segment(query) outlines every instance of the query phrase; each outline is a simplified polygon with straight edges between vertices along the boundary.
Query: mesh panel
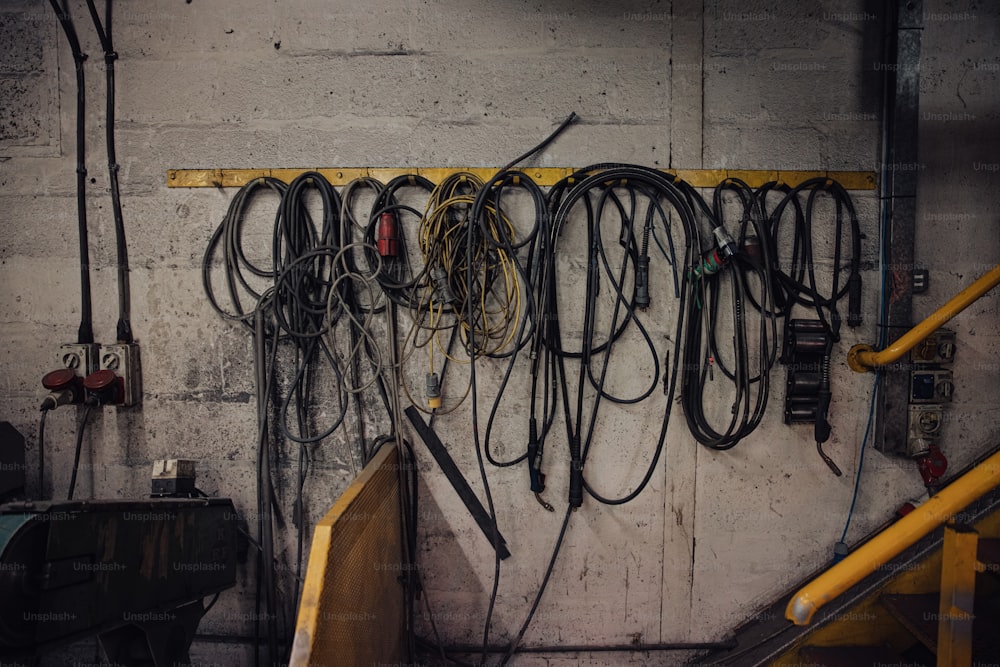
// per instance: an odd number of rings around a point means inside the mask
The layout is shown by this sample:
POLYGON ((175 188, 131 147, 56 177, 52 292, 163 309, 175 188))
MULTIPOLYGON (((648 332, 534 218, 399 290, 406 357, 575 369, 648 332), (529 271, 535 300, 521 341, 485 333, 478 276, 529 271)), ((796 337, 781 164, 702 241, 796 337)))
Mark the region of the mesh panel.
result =
POLYGON ((400 663, 405 660, 403 637, 403 589, 398 578, 403 574, 397 452, 395 446, 384 445, 315 528, 298 616, 291 665, 317 666, 372 665, 378 663, 400 663))

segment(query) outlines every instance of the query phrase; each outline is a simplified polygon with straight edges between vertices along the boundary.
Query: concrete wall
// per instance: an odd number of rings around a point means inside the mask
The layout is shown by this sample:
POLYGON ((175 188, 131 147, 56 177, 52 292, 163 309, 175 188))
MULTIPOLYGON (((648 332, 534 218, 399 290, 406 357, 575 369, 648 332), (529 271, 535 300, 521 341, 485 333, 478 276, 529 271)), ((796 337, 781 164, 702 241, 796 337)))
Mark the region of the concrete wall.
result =
MULTIPOLYGON (((104 410, 87 436, 80 496, 140 497, 147 492, 151 460, 170 456, 198 459, 201 489, 253 509, 255 411, 250 342, 242 330, 216 317, 201 288, 201 255, 234 190, 166 188, 168 168, 343 166, 497 166, 535 143, 572 110, 583 119, 531 164, 557 166, 619 161, 678 168, 877 169, 879 22, 867 2, 719 2, 664 2, 372 3, 121 0, 116 3, 116 46, 120 54, 117 134, 134 303, 133 326, 143 350, 144 402, 141 411, 104 410)), ((758 433, 726 454, 708 451, 692 441, 676 408, 663 461, 644 494, 625 507, 609 508, 588 500, 573 517, 558 563, 525 644, 713 641, 720 638, 829 558, 847 517, 872 382, 840 365, 834 371, 833 437, 826 448, 846 474, 836 479, 815 454, 810 429, 785 427, 780 416, 783 370, 776 369, 771 407, 758 433)), ((79 314, 74 189, 74 96, 72 59, 46 2, 15 0, 0 8, 0 205, 3 242, 0 251, 0 415, 26 433, 34 465, 40 377, 53 366, 57 345, 73 340, 79 314)), ((991 188, 997 181, 997 12, 982 3, 925 2, 919 209, 917 259, 931 271, 931 291, 914 303, 925 314, 1000 257, 1000 235, 991 188)), ((446 641, 478 642, 494 571, 490 548, 420 444, 421 554, 427 596, 446 641)), ((543 573, 562 518, 537 506, 521 468, 488 471, 501 527, 514 556, 504 564, 492 631, 498 643, 517 631, 543 573)), ((996 293, 960 315, 956 397, 945 450, 955 465, 965 464, 998 436, 992 412, 999 383, 996 293)), ((100 50, 82 2, 72 2, 87 61, 91 242, 98 341, 114 337, 114 239, 103 147, 103 77, 100 50)), ((663 403, 643 412, 606 412, 588 468, 588 477, 610 493, 631 488, 646 466, 663 403)), ((880 523, 923 489, 914 464, 868 451, 849 543, 880 523)), ((337 436, 324 448, 307 485, 309 515, 316 521, 354 476, 350 443, 337 436)), ((237 636, 251 633, 254 573, 250 568, 202 622, 202 633, 237 636)), ((63 408, 49 418, 47 484, 57 498, 67 489, 76 414, 63 408)), ((435 425, 476 490, 480 490, 466 406, 435 425)), ((877 270, 865 272, 865 325, 845 333, 838 352, 876 337, 877 270)), ((662 655, 521 657, 516 664, 662 664, 662 655)), ((875 261, 878 207, 875 193, 854 193, 866 234, 865 259, 875 261)), ((556 443, 548 452, 549 500, 560 506, 566 487, 566 448, 556 443)), ((523 398, 516 397, 498 427, 501 448, 521 448, 523 398)), ((208 663, 247 664, 251 654, 238 646, 198 643, 195 656, 208 663)), ((294 471, 294 450, 284 448, 280 474, 287 485, 294 471)), ((487 364, 480 371, 486 396, 497 381, 487 364)), ((290 538, 282 557, 295 558, 290 538)))

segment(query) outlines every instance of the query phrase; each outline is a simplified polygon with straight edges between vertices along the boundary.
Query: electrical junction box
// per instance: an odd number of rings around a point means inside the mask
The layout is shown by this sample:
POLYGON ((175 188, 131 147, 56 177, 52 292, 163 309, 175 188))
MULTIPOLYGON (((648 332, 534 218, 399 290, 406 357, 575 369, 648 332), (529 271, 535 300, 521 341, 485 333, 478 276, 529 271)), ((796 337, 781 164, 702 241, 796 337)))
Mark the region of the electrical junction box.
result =
POLYGON ((128 344, 118 343, 101 346, 100 354, 100 370, 111 370, 121 378, 121 395, 116 403, 126 407, 137 405, 141 402, 142 389, 139 345, 135 343, 128 344))
POLYGON ((918 364, 941 364, 953 362, 956 348, 956 335, 954 331, 947 329, 938 329, 914 347, 911 351, 911 360, 918 364))
POLYGON ((168 496, 187 496, 195 493, 195 460, 170 459, 168 460, 155 460, 153 467, 152 476, 151 495, 159 497, 168 496))
POLYGON ((952 402, 954 387, 953 371, 945 366, 954 362, 956 350, 956 333, 949 329, 936 329, 909 352, 912 363, 910 374, 910 389, 906 453, 913 458, 927 457, 937 450, 939 456, 947 404, 952 402))
POLYGON ((954 387, 952 371, 941 369, 923 369, 911 371, 911 393, 910 404, 943 403, 951 403, 954 387))
POLYGON ((925 456, 929 451, 931 445, 938 445, 940 438, 945 417, 944 412, 944 406, 937 404, 917 404, 909 406, 909 428, 907 454, 912 457, 925 456))

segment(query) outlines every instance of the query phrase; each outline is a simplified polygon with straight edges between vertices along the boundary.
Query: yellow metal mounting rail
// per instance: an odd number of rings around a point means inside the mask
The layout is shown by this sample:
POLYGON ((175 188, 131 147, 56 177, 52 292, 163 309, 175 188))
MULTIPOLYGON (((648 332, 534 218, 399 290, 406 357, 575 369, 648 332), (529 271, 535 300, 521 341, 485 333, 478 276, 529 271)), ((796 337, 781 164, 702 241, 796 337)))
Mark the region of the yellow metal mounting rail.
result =
POLYGON ((877 352, 869 345, 859 344, 852 347, 848 353, 848 364, 855 371, 862 372, 893 363, 899 359, 941 326, 1000 283, 1000 264, 998 264, 901 337, 884 350, 877 352))
POLYGON ((936 528, 952 518, 971 503, 1000 484, 1000 452, 991 456, 866 543, 797 592, 788 603, 785 616, 796 625, 809 625, 816 611, 873 572, 936 528))
MULTIPOLYGON (((450 175, 460 172, 472 173, 487 181, 499 171, 495 168, 470 167, 466 168, 434 167, 394 168, 356 167, 352 168, 266 168, 244 169, 172 169, 167 172, 167 187, 241 187, 257 177, 272 177, 288 183, 305 171, 318 171, 334 186, 342 186, 357 178, 370 177, 385 182, 397 176, 411 174, 423 176, 437 184, 450 175)), ((739 178, 754 188, 773 181, 793 186, 814 177, 823 177, 835 180, 848 190, 874 190, 876 185, 875 173, 870 171, 800 171, 712 169, 660 170, 679 177, 693 186, 701 188, 713 188, 727 178, 739 178)), ((522 170, 540 186, 550 186, 579 169, 569 167, 535 167, 522 170)))

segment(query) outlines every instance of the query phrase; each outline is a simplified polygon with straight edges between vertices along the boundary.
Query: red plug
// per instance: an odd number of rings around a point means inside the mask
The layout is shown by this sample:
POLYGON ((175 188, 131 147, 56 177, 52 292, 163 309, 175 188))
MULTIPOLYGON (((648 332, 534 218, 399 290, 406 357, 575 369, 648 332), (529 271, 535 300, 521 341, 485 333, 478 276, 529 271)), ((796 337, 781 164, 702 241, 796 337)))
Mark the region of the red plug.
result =
POLYGON ((396 257, 399 253, 399 240, 397 226, 395 216, 389 212, 385 212, 381 214, 378 228, 378 236, 377 245, 379 253, 382 257, 396 257))
POLYGON ((947 470, 948 463, 946 458, 936 445, 930 445, 927 454, 916 459, 921 476, 926 486, 931 487, 937 483, 947 470))

